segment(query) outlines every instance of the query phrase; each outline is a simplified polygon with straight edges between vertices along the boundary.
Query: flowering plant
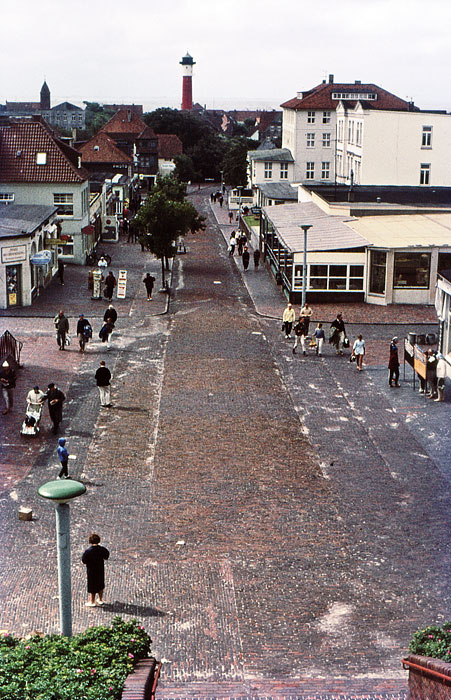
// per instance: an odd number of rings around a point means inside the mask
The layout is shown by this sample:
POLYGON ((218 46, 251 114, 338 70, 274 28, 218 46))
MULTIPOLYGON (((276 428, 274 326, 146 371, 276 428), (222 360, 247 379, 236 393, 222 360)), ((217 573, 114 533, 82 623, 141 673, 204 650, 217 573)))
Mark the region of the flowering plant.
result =
POLYGON ((0 636, 0 700, 96 700, 119 700, 125 680, 139 660, 149 655, 151 639, 142 626, 138 626, 136 620, 126 621, 117 616, 109 627, 105 626, 91 627, 82 633, 70 638, 57 635, 42 636, 36 635, 25 640, 21 640, 9 634, 0 636))
POLYGON ((442 627, 436 626, 430 626, 416 632, 411 641, 409 647, 409 652, 420 655, 439 659, 451 663, 451 622, 447 622, 442 627))

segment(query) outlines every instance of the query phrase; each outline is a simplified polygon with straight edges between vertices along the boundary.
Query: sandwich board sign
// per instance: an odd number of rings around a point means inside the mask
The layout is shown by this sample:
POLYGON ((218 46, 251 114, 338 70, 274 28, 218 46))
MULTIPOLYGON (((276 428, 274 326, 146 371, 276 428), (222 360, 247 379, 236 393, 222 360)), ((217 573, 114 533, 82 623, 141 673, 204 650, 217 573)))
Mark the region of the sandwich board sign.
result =
POLYGON ((117 291, 117 299, 125 299, 126 295, 127 277, 127 270, 119 270, 118 274, 117 291))

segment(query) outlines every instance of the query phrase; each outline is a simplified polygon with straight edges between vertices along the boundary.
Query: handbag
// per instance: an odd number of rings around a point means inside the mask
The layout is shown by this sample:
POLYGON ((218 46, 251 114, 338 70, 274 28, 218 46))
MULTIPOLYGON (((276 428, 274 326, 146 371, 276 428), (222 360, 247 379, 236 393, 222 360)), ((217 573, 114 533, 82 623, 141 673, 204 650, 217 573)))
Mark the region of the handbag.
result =
POLYGON ((71 342, 71 339, 69 334, 67 333, 65 337, 65 344, 66 346, 70 346, 71 342))
POLYGON ((348 348, 349 348, 350 344, 349 338, 347 337, 346 336, 343 342, 343 347, 348 348))

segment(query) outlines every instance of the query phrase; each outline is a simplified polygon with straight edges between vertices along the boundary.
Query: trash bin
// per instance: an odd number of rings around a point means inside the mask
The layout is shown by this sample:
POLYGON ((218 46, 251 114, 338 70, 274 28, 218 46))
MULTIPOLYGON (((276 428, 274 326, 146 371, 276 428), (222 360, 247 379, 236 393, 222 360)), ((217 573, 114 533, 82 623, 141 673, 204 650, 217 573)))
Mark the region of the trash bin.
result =
POLYGON ((425 345, 426 343, 426 335, 424 334, 417 334, 417 341, 416 339, 417 345, 425 345))
POLYGON ((432 345, 436 344, 437 340, 437 337, 435 333, 428 333, 426 336, 426 340, 427 344, 432 345))
POLYGON ((417 334, 413 332, 409 332, 408 335, 408 341, 411 345, 415 345, 417 341, 417 334))

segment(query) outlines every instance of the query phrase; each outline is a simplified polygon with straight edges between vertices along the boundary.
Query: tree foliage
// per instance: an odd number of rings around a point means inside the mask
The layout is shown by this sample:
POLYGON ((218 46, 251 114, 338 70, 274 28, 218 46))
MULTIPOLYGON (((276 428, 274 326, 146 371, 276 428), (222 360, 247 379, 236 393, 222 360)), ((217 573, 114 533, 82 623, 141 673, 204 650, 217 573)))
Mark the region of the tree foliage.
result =
POLYGON ((247 160, 248 144, 247 140, 243 138, 239 138, 231 141, 228 149, 223 159, 222 164, 224 176, 224 181, 228 186, 247 186, 247 160))

